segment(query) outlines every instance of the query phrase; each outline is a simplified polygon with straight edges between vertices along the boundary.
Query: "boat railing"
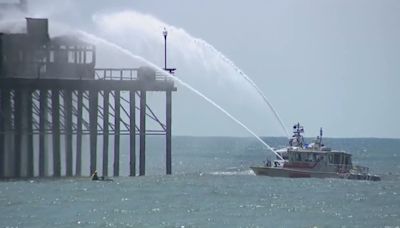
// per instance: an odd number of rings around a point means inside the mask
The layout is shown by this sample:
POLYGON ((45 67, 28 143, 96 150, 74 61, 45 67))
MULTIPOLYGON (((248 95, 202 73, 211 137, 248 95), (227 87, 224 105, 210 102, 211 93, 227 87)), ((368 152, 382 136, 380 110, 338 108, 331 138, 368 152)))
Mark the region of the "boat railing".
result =
POLYGON ((357 165, 353 165, 353 167, 351 171, 356 173, 367 174, 369 173, 369 168, 367 167, 357 165))
POLYGON ((329 168, 337 170, 337 172, 341 173, 342 172, 348 172, 350 170, 354 169, 354 166, 350 165, 338 164, 327 164, 327 167, 331 167, 329 168))

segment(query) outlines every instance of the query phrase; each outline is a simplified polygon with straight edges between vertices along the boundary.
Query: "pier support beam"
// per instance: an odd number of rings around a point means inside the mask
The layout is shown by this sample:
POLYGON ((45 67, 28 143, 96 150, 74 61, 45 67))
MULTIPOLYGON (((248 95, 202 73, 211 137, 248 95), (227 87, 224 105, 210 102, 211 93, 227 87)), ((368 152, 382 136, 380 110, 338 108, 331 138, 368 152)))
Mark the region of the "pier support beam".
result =
POLYGON ((145 175, 146 169, 146 135, 166 135, 166 174, 172 174, 171 135, 171 113, 172 91, 176 91, 173 81, 165 80, 158 76, 155 80, 147 80, 146 74, 141 75, 138 69, 119 69, 120 77, 116 78, 115 69, 106 69, 104 75, 106 80, 76 80, 72 78, 67 80, 56 78, 12 78, 8 77, 0 78, 0 177, 28 177, 37 176, 41 177, 52 176, 56 177, 77 175, 81 177, 84 166, 83 175, 87 175, 90 166, 90 174, 98 168, 96 163, 103 161, 103 176, 111 175, 112 168, 115 176, 120 176, 120 148, 121 144, 125 138, 120 136, 129 134, 129 176, 145 175), (166 92, 166 127, 147 105, 147 91, 166 92), (157 129, 153 130, 146 129, 147 112, 151 113, 148 117, 160 125, 162 130, 157 129), (98 154, 97 149, 100 131, 104 126, 103 143, 103 155, 98 154), (106 90, 103 102, 104 112, 99 114, 99 92, 106 90), (121 105, 129 103, 129 111, 121 105), (122 97, 129 93, 129 100, 122 97), (87 133, 87 142, 82 141, 87 133), (109 138, 113 133, 115 136, 114 140, 109 138), (131 80, 125 80, 129 75, 131 80), (113 168, 110 163, 113 158, 113 168), (104 117, 103 121, 97 118, 104 117), (111 152, 114 147, 113 157, 111 152), (127 122, 126 117, 131 118, 127 122))
POLYGON ((166 173, 167 175, 171 175, 172 173, 172 156, 171 152, 172 142, 171 132, 172 118, 172 93, 171 91, 167 91, 166 94, 166 173))
POLYGON ((60 144, 60 111, 59 107, 60 105, 59 94, 59 90, 53 88, 52 93, 52 123, 53 145, 53 174, 56 178, 61 176, 61 163, 60 144))
POLYGON ((98 103, 98 91, 94 90, 90 90, 89 93, 89 118, 90 138, 90 174, 93 174, 95 170, 96 172, 97 166, 97 123, 98 103))
POLYGON ((136 176, 136 104, 135 97, 136 92, 132 90, 129 92, 130 96, 130 145, 130 176, 136 176))
POLYGON ((2 97, 2 115, 4 122, 3 121, 4 135, 4 142, 3 146, 4 150, 4 169, 3 169, 5 178, 6 177, 11 177, 14 175, 13 164, 14 166, 13 160, 14 162, 14 135, 12 127, 12 118, 11 95, 11 90, 7 89, 6 89, 1 92, 3 92, 2 97))
POLYGON ((10 91, 2 90, 0 92, 0 178, 6 177, 5 176, 5 164, 6 166, 5 157, 5 138, 6 134, 5 125, 6 121, 5 114, 6 106, 5 104, 7 103, 6 99, 8 98, 9 100, 9 95, 5 94, 10 91))
POLYGON ((66 176, 69 177, 73 175, 73 160, 72 139, 72 90, 64 90, 64 103, 65 111, 64 109, 65 137, 65 144, 66 170, 66 176))
POLYGON ((109 91, 107 90, 104 91, 103 102, 103 169, 102 167, 103 177, 108 176, 108 157, 109 137, 109 91))
POLYGON ((26 94, 27 104, 27 110, 26 114, 27 122, 27 127, 25 132, 27 137, 27 177, 33 177, 34 175, 34 157, 33 136, 33 110, 32 112, 33 104, 32 97, 33 91, 29 90, 24 94, 26 94))
POLYGON ((120 92, 119 90, 115 90, 114 102, 115 112, 114 123, 115 127, 114 144, 114 164, 113 168, 114 168, 113 172, 114 176, 119 176, 120 148, 120 92))
POLYGON ((14 146, 15 150, 14 165, 14 177, 18 178, 21 177, 21 173, 22 153, 22 123, 23 119, 22 112, 23 107, 22 102, 22 91, 20 90, 15 90, 14 95, 14 130, 15 134, 14 135, 14 146))
POLYGON ((139 166, 139 175, 141 176, 145 175, 145 150, 146 130, 146 91, 141 89, 140 94, 140 137, 139 166))
POLYGON ((46 133, 48 114, 48 91, 43 89, 44 90, 40 90, 39 101, 39 155, 39 177, 43 177, 48 175, 48 158, 47 143, 48 145, 46 133))
POLYGON ((76 164, 75 169, 76 167, 75 174, 77 176, 81 176, 82 162, 82 124, 83 102, 83 92, 82 90, 78 90, 77 97, 77 124, 76 143, 76 164))

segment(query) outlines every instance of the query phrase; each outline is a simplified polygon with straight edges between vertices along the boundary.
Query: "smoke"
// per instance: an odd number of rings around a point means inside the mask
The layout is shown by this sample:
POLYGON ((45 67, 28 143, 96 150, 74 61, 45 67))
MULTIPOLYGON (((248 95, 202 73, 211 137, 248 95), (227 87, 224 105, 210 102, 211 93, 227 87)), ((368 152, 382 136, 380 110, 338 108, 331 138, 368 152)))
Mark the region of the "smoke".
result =
POLYGON ((26 32, 25 23, 26 12, 22 11, 18 4, 14 3, 1 3, 0 1, 0 32, 3 33, 21 33, 26 32), (1 5, 1 4, 5 4, 6 5, 1 5))
POLYGON ((56 30, 55 33, 60 32, 60 26, 62 30, 72 31, 71 29, 67 29, 67 23, 57 23, 57 17, 67 12, 71 12, 76 6, 72 0, 57 1, 43 0, 37 0, 33 1, 28 1, 27 7, 25 9, 20 7, 17 2, 7 3, 7 6, 2 9, 0 5, 0 32, 7 33, 26 33, 26 22, 25 18, 49 18, 51 22, 50 25, 55 24, 54 28, 48 29, 51 31, 56 30))
POLYGON ((44 18, 50 18, 55 19, 60 15, 70 15, 71 18, 74 13, 74 9, 76 9, 77 5, 76 6, 76 1, 70 0, 55 1, 47 0, 37 0, 33 1, 29 1, 28 4, 27 15, 31 17, 44 18))

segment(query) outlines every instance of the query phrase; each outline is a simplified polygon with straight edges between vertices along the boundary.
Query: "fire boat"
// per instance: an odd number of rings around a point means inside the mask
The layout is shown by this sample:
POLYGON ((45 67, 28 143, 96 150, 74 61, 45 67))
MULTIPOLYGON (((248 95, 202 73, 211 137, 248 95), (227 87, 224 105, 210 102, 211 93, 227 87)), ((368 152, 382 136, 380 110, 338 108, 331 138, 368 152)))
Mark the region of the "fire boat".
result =
POLYGON ((293 126, 293 135, 289 142, 289 146, 275 151, 276 155, 276 160, 267 160, 263 166, 258 166, 250 167, 256 175, 276 177, 303 178, 337 178, 357 180, 381 181, 380 176, 369 174, 369 168, 352 164, 352 155, 343 151, 333 150, 323 144, 323 132, 321 127, 320 131, 320 135, 310 144, 305 143, 302 133, 304 133, 304 128, 299 123, 293 126))

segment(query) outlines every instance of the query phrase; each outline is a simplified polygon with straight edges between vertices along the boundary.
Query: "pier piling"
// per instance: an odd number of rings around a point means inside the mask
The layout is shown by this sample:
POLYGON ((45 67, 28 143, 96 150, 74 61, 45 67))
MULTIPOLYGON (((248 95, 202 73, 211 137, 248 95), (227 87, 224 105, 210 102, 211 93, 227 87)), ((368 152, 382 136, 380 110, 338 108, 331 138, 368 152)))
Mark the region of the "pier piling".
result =
POLYGON ((140 141, 139 160, 139 175, 141 176, 145 175, 145 159, 146 157, 145 152, 146 146, 145 148, 146 138, 146 91, 142 90, 140 92, 140 141))
POLYGON ((114 100, 114 111, 115 115, 114 116, 114 126, 115 130, 114 135, 114 167, 113 165, 114 171, 113 169, 114 176, 119 176, 120 148, 120 108, 121 110, 120 103, 120 91, 116 90, 115 89, 114 100))
POLYGON ((96 171, 97 167, 97 129, 98 101, 98 92, 94 89, 93 89, 89 91, 89 111, 90 109, 89 116, 90 140, 90 174, 92 174, 96 171))
MULTIPOLYGON (((0 115, 0 177, 3 177, 5 172, 5 150, 4 146, 5 142, 5 138, 4 117, 3 115, 0 115)), ((0 91, 0 110, 4 110, 4 102, 5 104, 4 97, 6 96, 4 91, 0 91)))
POLYGON ((129 92, 130 98, 129 97, 130 109, 130 157, 130 176, 136 176, 136 100, 135 102, 136 95, 136 91, 132 90, 129 92))
POLYGON ((108 176, 108 157, 109 137, 109 96, 110 92, 108 90, 104 90, 103 97, 103 166, 102 170, 103 176, 108 176))
POLYGON ((32 98, 33 92, 32 90, 27 90, 26 92, 27 106, 26 118, 27 124, 26 131, 25 131, 27 139, 27 146, 26 150, 27 154, 27 177, 34 177, 34 156, 33 127, 33 102, 32 98))
POLYGON ((22 91, 20 90, 15 90, 14 93, 14 130, 15 128, 14 141, 15 154, 14 159, 14 177, 18 178, 22 177, 21 174, 22 152, 22 119, 23 121, 22 111, 23 107, 22 102, 22 91))
POLYGON ((167 91, 166 94, 166 174, 168 175, 172 174, 172 157, 171 153, 172 141, 171 133, 172 121, 172 93, 171 91, 167 91))
POLYGON ((52 104, 51 102, 52 108, 51 107, 52 113, 52 135, 53 141, 52 139, 53 147, 53 174, 56 178, 61 176, 61 163, 60 142, 60 108, 59 110, 60 104, 59 95, 60 91, 56 89, 52 89, 51 94, 52 104))
POLYGON ((83 90, 78 90, 77 95, 77 108, 76 119, 77 117, 76 124, 76 168, 75 174, 76 176, 80 176, 82 175, 81 171, 82 169, 82 134, 83 106, 83 90))
POLYGON ((72 90, 67 89, 69 90, 64 90, 64 115, 65 121, 64 119, 65 127, 65 144, 66 170, 66 176, 73 176, 73 159, 72 138, 72 90))
POLYGON ((40 89, 39 100, 39 177, 43 177, 48 175, 48 156, 47 147, 48 143, 46 135, 47 133, 46 131, 48 119, 48 91, 44 89, 42 89, 41 91, 40 89))

